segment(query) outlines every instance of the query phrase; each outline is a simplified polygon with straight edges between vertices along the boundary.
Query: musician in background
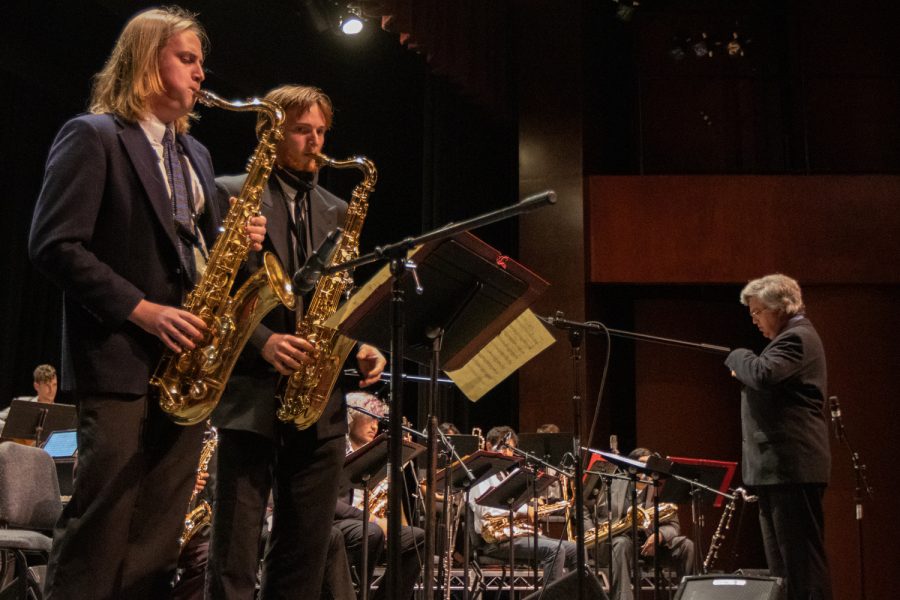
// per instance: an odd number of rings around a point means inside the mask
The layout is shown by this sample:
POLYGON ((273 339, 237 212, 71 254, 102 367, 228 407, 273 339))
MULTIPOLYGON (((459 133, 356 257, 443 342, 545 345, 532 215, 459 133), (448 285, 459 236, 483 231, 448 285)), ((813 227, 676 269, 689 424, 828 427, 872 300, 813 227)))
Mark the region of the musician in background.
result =
MULTIPOLYGON (((202 319, 178 307, 199 278, 206 248, 215 241, 223 216, 214 201, 213 165, 207 149, 188 134, 190 116, 202 83, 206 36, 195 16, 175 7, 143 10, 128 21, 103 69, 94 77, 88 113, 65 122, 51 146, 30 232, 29 253, 34 266, 64 291, 61 378, 62 389, 72 392, 78 411, 78 471, 73 495, 56 526, 44 593, 55 600, 91 598, 165 599, 179 551, 177 541, 193 483, 204 428, 175 425, 162 411, 148 383, 165 350, 193 349, 207 328, 202 319)), ((265 219, 253 217, 245 227, 254 250, 261 248, 265 219)))
MULTIPOLYGON (((48 364, 41 364, 33 371, 33 387, 37 395, 33 396, 19 397, 14 399, 49 404, 54 403, 57 392, 57 374, 55 368, 48 364)), ((0 412, 0 433, 2 433, 9 411, 9 406, 0 412)))
MULTIPOLYGON (((317 598, 321 592, 332 519, 344 457, 344 435, 347 429, 343 395, 339 381, 317 423, 302 432, 292 423, 278 421, 276 390, 280 376, 289 376, 302 366, 314 362, 311 343, 293 334, 307 304, 300 297, 294 311, 278 305, 254 331, 211 418, 219 432, 218 469, 206 597, 214 600, 254 598, 257 580, 258 544, 270 489, 274 498, 272 526, 264 554, 260 598, 282 597, 317 598)), ((276 164, 261 197, 261 212, 269 221, 263 249, 274 253, 289 274, 293 274, 329 233, 343 224, 348 204, 318 185, 318 164, 309 154, 321 152, 332 122, 333 108, 329 97, 315 87, 285 84, 268 92, 264 98, 280 105, 285 111, 284 138, 276 143, 276 164)), ((387 361, 374 347, 362 345, 355 356, 364 387, 378 381, 387 361)), ((247 176, 218 177, 217 182, 220 203, 239 192, 247 176)), ((243 280, 262 267, 262 255, 249 257, 239 276, 243 280)))
MULTIPOLYGON (((532 531, 520 535, 514 530, 514 539, 492 543, 486 542, 478 551, 485 556, 499 559, 508 560, 512 544, 515 557, 522 561, 531 561, 536 557, 544 571, 544 584, 549 584, 563 576, 565 569, 573 570, 577 563, 577 548, 574 542, 553 539, 539 533, 536 548, 532 531)), ((475 532, 483 537, 486 518, 494 516, 508 516, 508 510, 480 506, 475 500, 504 480, 507 474, 500 473, 471 488, 469 506, 473 513, 475 532)), ((490 450, 500 452, 509 456, 514 455, 511 449, 518 446, 518 437, 509 426, 498 426, 489 430, 486 436, 486 443, 490 450)), ((514 514, 515 518, 527 519, 531 522, 529 503, 524 503, 514 514)), ((509 530, 507 523, 504 529, 509 530)))
POLYGON ((771 575, 785 578, 788 600, 831 599, 830 578, 824 543, 824 518, 822 499, 830 474, 830 454, 827 425, 824 417, 827 378, 825 354, 821 340, 805 312, 800 286, 794 279, 779 273, 750 281, 740 293, 740 300, 748 309, 753 322, 770 342, 759 355, 743 347, 732 351, 724 362, 734 377, 743 384, 741 395, 742 434, 742 480, 759 498, 759 515, 767 561, 771 575))
MULTIPOLYGON (((361 564, 362 532, 364 513, 362 505, 363 491, 351 489, 349 483, 345 481, 334 510, 335 526, 343 532, 345 545, 352 564, 359 569, 361 564)), ((357 406, 380 417, 387 416, 388 407, 374 395, 366 392, 354 392, 347 395, 348 415, 348 433, 346 445, 347 454, 359 449, 377 436, 379 428, 378 419, 352 409, 357 406)), ((398 598, 404 600, 411 597, 421 569, 421 554, 424 547, 425 533, 421 528, 405 525, 401 527, 400 550, 401 555, 400 574, 401 584, 398 598)), ((387 520, 385 515, 371 515, 368 527, 368 547, 367 552, 368 578, 371 583, 373 569, 384 553, 387 530, 387 520)), ((386 598, 386 589, 390 574, 386 571, 373 596, 375 600, 386 598)), ((370 493, 374 496, 387 493, 387 477, 370 493)))
MULTIPOLYGON (((659 537, 660 553, 659 560, 661 565, 674 567, 679 580, 686 575, 692 575, 696 570, 696 553, 693 541, 681 533, 677 510, 669 519, 660 519, 659 532, 653 533, 652 520, 646 527, 639 523, 638 532, 641 556, 652 563, 655 551, 655 540, 659 537)), ((633 546, 630 527, 624 532, 612 537, 611 600, 633 600, 634 594, 630 583, 633 566, 633 546)), ((611 517, 614 525, 625 517, 631 506, 630 481, 613 479, 611 483, 611 517)), ((653 499, 653 487, 645 482, 638 482, 638 508, 648 510, 647 515, 652 515, 653 499)), ((610 511, 606 501, 606 493, 601 493, 598 499, 597 514, 597 525, 607 524, 610 511)), ((609 553, 606 536, 601 539, 594 559, 602 566, 609 566, 609 553)), ((637 448, 629 454, 629 458, 645 462, 653 453, 645 448, 637 448)), ((589 543, 587 552, 595 552, 595 543, 589 543)))

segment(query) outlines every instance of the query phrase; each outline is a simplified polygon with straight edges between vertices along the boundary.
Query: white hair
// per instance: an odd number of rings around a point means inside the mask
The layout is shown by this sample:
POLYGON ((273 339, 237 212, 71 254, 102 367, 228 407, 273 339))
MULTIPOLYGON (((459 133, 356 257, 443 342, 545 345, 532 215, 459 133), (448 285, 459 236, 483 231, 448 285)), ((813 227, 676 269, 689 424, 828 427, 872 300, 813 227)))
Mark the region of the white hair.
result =
POLYGON ((388 406, 376 396, 368 392, 357 391, 346 394, 345 398, 348 408, 347 415, 348 425, 352 423, 357 416, 365 414, 350 408, 353 407, 358 407, 381 417, 387 416, 389 411, 388 406))
POLYGON ((748 305, 750 298, 758 298, 767 308, 780 311, 789 316, 803 313, 805 309, 802 299, 801 289, 797 281, 785 275, 776 273, 753 280, 746 284, 740 294, 740 300, 743 305, 748 305))

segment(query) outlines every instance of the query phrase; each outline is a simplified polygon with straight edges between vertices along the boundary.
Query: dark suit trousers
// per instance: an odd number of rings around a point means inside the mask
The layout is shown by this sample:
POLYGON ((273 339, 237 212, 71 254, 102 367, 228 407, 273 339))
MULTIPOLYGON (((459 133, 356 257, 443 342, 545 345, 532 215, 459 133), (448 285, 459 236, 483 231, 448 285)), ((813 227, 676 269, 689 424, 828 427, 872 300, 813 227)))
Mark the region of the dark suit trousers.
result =
POLYGON ((345 452, 343 436, 319 441, 313 431, 297 431, 292 424, 279 427, 282 441, 279 445, 265 437, 246 431, 220 430, 210 562, 207 580, 207 597, 214 600, 229 598, 244 600, 254 598, 260 539, 268 496, 274 479, 274 507, 272 528, 264 555, 264 568, 261 584, 262 598, 318 598, 321 592, 340 474, 345 452))
POLYGON ((766 557, 771 575, 786 578, 787 600, 831 600, 830 578, 824 544, 824 520, 822 502, 825 486, 821 484, 785 484, 755 487, 755 491, 759 496, 759 514, 766 557))
POLYGON ((194 482, 203 434, 203 426, 184 427, 174 424, 161 412, 155 397, 108 395, 84 395, 77 398, 79 426, 79 451, 74 493, 56 526, 48 571, 46 597, 56 599, 160 599, 169 597, 171 580, 178 558, 178 539, 194 482))
MULTIPOLYGON (((403 526, 400 532, 400 571, 400 592, 396 597, 402 599, 411 598, 421 570, 425 534, 423 530, 417 527, 403 526)), ((359 567, 361 563, 363 520, 359 519, 344 519, 335 521, 334 526, 343 532, 346 549, 352 564, 359 567)), ((385 534, 376 523, 370 522, 368 528, 368 553, 367 558, 369 583, 371 584, 374 567, 385 554, 385 534)), ((390 575, 386 570, 374 594, 370 595, 374 600, 380 600, 386 597, 386 588, 390 575)))

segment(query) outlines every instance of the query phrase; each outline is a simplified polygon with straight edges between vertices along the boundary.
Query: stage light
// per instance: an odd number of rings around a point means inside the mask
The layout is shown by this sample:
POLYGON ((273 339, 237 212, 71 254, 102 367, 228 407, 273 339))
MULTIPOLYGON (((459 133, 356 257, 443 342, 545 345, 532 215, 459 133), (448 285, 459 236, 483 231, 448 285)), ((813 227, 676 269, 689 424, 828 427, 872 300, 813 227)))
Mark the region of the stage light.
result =
POLYGON ((364 21, 358 8, 350 6, 346 9, 346 13, 341 18, 339 27, 342 33, 346 35, 357 35, 364 29, 364 21))

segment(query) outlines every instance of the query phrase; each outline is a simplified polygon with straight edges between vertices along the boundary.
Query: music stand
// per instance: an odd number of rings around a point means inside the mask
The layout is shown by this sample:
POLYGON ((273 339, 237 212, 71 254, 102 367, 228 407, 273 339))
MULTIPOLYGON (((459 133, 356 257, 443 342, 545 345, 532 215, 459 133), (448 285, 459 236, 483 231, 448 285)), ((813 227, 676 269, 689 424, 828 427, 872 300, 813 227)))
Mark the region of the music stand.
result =
MULTIPOLYGON (((387 476, 388 449, 388 434, 382 433, 371 441, 345 457, 344 472, 352 487, 363 490, 363 523, 360 574, 360 600, 366 600, 369 586, 368 575, 368 547, 369 503, 371 490, 387 476)), ((402 464, 406 464, 424 451, 425 447, 410 441, 403 440, 402 457, 402 464)))
MULTIPOLYGON (((450 434, 446 436, 459 455, 464 457, 473 454, 479 450, 480 440, 477 435, 459 434, 450 434)), ((446 465, 446 458, 441 465, 442 467, 446 465)))
POLYGON ((737 462, 677 457, 667 457, 673 462, 672 477, 665 482, 660 497, 660 501, 680 504, 690 502, 691 507, 694 539, 698 557, 704 555, 702 543, 704 538, 702 524, 702 520, 698 518, 706 492, 715 496, 713 506, 717 508, 722 506, 737 467, 737 462))
MULTIPOLYGON (((668 456, 668 460, 674 463, 672 469, 672 478, 668 479, 664 485, 661 494, 661 502, 685 503, 694 489, 702 492, 703 488, 692 486, 690 482, 695 482, 718 491, 722 494, 727 493, 736 470, 737 462, 677 457, 668 456)), ((724 496, 717 494, 713 506, 717 508, 723 506, 724 496)))
MULTIPOLYGON (((508 513, 508 526, 510 589, 510 598, 513 594, 515 585, 515 564, 513 538, 514 534, 513 522, 515 510, 530 499, 536 502, 537 496, 545 490, 556 481, 556 477, 528 469, 520 468, 511 473, 508 477, 476 499, 477 504, 488 507, 506 509, 508 513)), ((534 513, 533 534, 534 538, 533 567, 535 592, 537 588, 537 557, 538 517, 536 509, 534 513)))
POLYGON ((523 451, 534 455, 548 463, 555 464, 561 464, 564 456, 572 451, 572 433, 520 433, 518 436, 518 443, 517 448, 523 451))
POLYGON ((50 432, 63 429, 74 429, 77 425, 76 407, 70 404, 44 403, 13 399, 11 403, 6 423, 2 433, 2 439, 33 440, 38 447, 50 432))
MULTIPOLYGON (((424 236, 426 242, 406 259, 406 253, 392 258, 390 270, 393 277, 385 279, 358 302, 337 327, 344 336, 384 348, 391 347, 391 432, 392 441, 400 430, 392 422, 402 414, 402 387, 396 374, 402 372, 402 357, 423 364, 430 364, 433 382, 440 369, 450 371, 462 368, 524 311, 550 284, 468 232, 458 233, 451 237, 437 232, 424 236), (397 314, 402 303, 402 315, 397 314)), ((433 475, 437 463, 433 424, 435 388, 432 384, 428 410, 428 466, 426 480, 426 555, 434 552, 435 489, 433 475)), ((399 562, 399 529, 389 521, 389 562, 399 562)), ((431 560, 425 562, 425 581, 430 583, 433 565, 431 560)), ((391 507, 397 501, 390 498, 391 507)))

